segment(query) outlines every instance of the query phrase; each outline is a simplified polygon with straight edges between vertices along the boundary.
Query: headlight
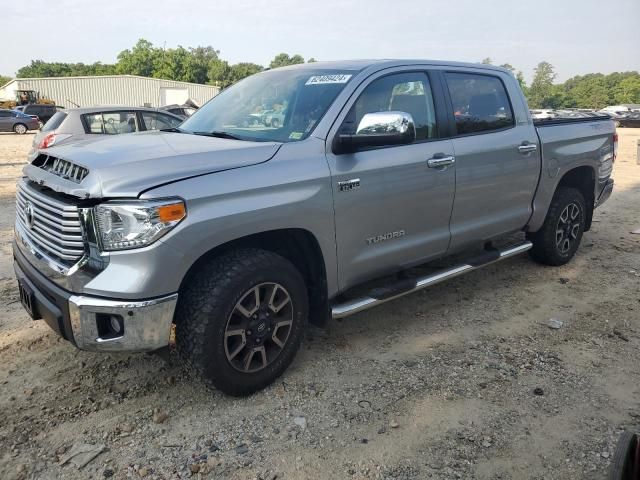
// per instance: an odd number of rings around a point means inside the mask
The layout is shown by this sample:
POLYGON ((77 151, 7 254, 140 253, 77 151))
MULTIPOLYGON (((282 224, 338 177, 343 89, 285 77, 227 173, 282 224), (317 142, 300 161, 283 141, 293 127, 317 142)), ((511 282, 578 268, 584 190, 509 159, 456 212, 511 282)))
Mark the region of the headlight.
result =
POLYGON ((179 199, 163 199, 165 200, 141 201, 110 201, 95 207, 95 213, 102 249, 106 251, 121 250, 143 247, 152 243, 164 235, 179 223, 186 215, 185 203, 179 199))

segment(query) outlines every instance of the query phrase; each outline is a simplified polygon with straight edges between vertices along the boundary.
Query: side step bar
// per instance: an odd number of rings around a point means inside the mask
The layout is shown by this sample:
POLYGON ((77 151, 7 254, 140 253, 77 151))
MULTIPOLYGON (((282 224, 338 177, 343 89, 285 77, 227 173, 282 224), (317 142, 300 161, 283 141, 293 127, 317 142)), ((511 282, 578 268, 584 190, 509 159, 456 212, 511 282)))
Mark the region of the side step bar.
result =
POLYGON ((389 301, 426 288, 436 284, 482 267, 527 251, 532 248, 532 242, 526 241, 524 243, 501 250, 491 249, 474 259, 467 262, 445 270, 422 277, 410 280, 402 280, 393 286, 374 289, 366 296, 332 306, 332 318, 342 318, 368 309, 389 301))

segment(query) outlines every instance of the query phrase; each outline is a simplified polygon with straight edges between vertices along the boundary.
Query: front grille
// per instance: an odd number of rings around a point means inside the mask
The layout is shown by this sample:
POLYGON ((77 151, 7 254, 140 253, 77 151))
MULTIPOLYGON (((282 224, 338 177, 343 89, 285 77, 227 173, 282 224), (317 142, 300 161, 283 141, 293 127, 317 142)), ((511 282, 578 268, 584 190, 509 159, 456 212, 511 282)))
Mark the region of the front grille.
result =
POLYGON ((63 263, 68 265, 76 263, 83 255, 85 251, 79 213, 77 206, 64 202, 45 193, 25 180, 20 180, 17 186, 16 203, 16 220, 21 229, 31 242, 39 249, 63 263))
POLYGON ((79 183, 89 174, 89 170, 86 168, 63 159, 44 154, 40 154, 32 164, 48 172, 68 180, 79 183))

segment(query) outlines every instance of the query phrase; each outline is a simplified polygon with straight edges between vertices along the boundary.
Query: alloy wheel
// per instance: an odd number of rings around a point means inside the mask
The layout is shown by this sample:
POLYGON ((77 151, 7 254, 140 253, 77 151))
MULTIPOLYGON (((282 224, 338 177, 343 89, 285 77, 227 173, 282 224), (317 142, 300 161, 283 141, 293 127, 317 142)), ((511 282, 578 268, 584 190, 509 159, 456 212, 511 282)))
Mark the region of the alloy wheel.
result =
POLYGON ((233 368, 245 373, 252 373, 262 370, 274 361, 280 354, 284 348, 291 332, 293 320, 293 306, 290 294, 282 285, 272 282, 266 282, 252 287, 242 295, 232 311, 227 321, 224 336, 224 344, 226 357, 233 368))
POLYGON ((582 220, 580 207, 576 202, 570 203, 563 209, 558 221, 556 229, 556 246, 559 252, 564 255, 569 252, 577 240, 580 230, 582 220))

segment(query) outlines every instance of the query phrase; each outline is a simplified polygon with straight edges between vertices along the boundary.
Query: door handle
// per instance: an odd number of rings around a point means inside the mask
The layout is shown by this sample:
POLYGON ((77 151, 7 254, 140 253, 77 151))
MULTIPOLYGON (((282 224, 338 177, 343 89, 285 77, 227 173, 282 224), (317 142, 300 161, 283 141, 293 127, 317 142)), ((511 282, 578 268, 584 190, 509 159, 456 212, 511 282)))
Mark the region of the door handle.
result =
POLYGON ((536 151, 537 149, 537 145, 535 144, 523 144, 517 147, 520 153, 525 154, 536 151))
POLYGON ((455 162, 455 156, 444 156, 435 158, 428 159, 427 164, 429 168, 438 168, 454 164, 455 162))

